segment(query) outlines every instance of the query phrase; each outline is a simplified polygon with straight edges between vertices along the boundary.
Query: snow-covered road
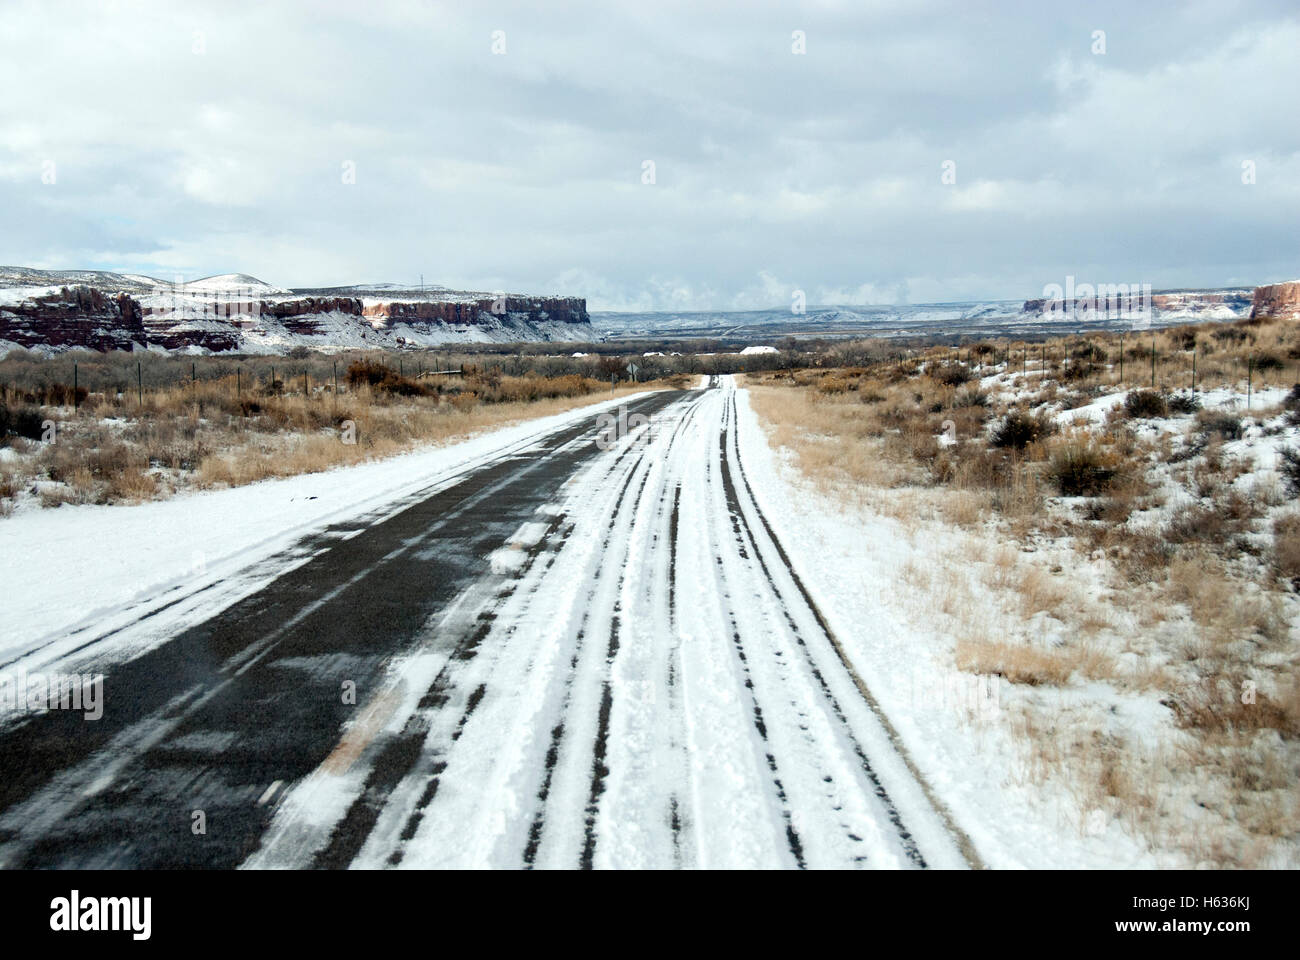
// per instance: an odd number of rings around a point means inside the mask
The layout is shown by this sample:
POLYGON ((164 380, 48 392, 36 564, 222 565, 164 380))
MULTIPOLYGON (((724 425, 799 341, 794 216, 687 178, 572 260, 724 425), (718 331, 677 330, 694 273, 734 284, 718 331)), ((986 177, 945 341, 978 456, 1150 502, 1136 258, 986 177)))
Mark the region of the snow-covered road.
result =
POLYGON ((560 432, 526 458, 502 461, 376 525, 345 532, 261 591, 117 670, 136 702, 89 745, 74 722, 50 713, 0 735, 0 758, 33 748, 58 765, 58 775, 0 792, 0 864, 158 866, 195 863, 257 867, 952 867, 972 864, 970 847, 932 800, 760 511, 740 448, 735 385, 727 377, 707 389, 638 401, 610 434, 589 423, 560 432), (82 737, 83 747, 59 757, 55 737, 82 737), (205 811, 206 834, 190 831, 195 809, 205 811))

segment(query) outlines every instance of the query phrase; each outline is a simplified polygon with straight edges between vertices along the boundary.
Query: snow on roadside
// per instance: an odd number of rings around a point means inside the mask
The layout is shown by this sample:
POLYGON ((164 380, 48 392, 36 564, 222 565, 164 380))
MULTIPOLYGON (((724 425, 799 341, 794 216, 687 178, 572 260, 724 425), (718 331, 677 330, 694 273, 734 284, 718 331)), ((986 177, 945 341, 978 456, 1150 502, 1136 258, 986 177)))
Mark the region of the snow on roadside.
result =
MULTIPOLYGON (((1162 709, 1147 696, 1123 696, 1100 684, 1025 693, 1002 680, 976 678, 957 669, 954 658, 955 639, 943 626, 935 608, 905 583, 908 566, 938 572, 951 566, 970 536, 951 526, 925 522, 912 534, 897 520, 831 500, 805 479, 785 452, 773 451, 744 390, 737 395, 742 456, 755 494, 818 605, 925 776, 990 867, 1150 867, 1175 865, 1166 857, 1157 856, 1115 822, 1085 809, 1058 783, 1030 783, 1026 744, 1014 741, 1008 725, 995 722, 999 711, 1015 708, 1020 697, 1055 698, 1060 715, 1100 713, 1112 724, 1136 732, 1148 728, 1162 709)), ((990 600, 990 609, 964 611, 964 616, 994 624, 1000 619, 990 600)))
MULTIPOLYGON (((300 541, 330 525, 368 515, 391 513, 435 485, 447 485, 468 469, 512 450, 525 449, 556 429, 591 419, 601 412, 645 395, 638 392, 486 433, 467 440, 313 474, 269 480, 231 489, 184 493, 167 500, 130 505, 72 505, 22 512, 0 522, 0 582, 5 584, 6 602, 0 606, 0 667, 28 658, 27 669, 45 667, 86 640, 78 631, 102 633, 120 623, 132 622, 170 596, 205 593, 201 605, 187 609, 191 618, 216 612, 308 555, 290 550, 300 541)), ((111 647, 100 646, 96 654, 109 655, 111 647)), ((157 618, 156 633, 163 636, 163 622, 157 618)))

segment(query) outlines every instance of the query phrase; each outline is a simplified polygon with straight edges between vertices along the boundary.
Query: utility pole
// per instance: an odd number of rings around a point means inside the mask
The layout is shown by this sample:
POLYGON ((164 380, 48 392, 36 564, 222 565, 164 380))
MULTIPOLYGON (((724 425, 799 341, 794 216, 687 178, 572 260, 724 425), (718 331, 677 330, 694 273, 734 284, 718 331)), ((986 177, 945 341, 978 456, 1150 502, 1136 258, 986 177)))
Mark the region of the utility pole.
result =
POLYGON ((74 361, 74 387, 73 391, 74 413, 78 408, 78 364, 74 361))
POLYGON ((1119 367, 1119 384, 1122 388, 1123 382, 1124 343, 1124 336, 1123 331, 1121 331, 1120 342, 1119 367))

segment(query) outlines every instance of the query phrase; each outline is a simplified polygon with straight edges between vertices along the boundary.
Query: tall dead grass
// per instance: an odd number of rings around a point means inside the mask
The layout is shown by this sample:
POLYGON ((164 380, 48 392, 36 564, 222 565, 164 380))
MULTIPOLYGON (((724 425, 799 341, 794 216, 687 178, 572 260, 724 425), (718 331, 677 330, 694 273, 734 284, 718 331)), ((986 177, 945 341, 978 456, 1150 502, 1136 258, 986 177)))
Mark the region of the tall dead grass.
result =
POLYGON ((634 391, 685 387, 690 378, 678 377, 650 383, 622 383, 615 389, 588 378, 569 375, 553 378, 471 373, 452 388, 429 389, 384 368, 374 383, 358 377, 346 391, 334 392, 332 382, 289 393, 281 380, 250 384, 231 377, 156 388, 125 403, 93 394, 76 410, 44 410, 58 424, 52 442, 36 444, 18 438, 24 453, 7 466, 6 503, 11 504, 19 489, 36 483, 42 504, 132 502, 169 495, 179 488, 237 486, 269 478, 309 473, 391 455, 423 445, 445 443, 534 418, 557 414, 634 391))

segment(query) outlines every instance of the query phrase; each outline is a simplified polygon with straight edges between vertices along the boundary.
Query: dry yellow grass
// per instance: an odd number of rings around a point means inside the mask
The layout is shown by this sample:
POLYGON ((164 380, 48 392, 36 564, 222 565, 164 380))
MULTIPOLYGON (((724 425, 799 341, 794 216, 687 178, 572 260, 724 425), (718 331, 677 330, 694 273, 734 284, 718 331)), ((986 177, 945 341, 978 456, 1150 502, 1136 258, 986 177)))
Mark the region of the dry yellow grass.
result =
POLYGON ((354 443, 344 443, 345 425, 313 435, 288 435, 267 441, 255 439, 242 443, 235 441, 219 452, 203 458, 198 467, 196 481, 200 487, 245 485, 262 479, 318 472, 334 467, 392 455, 421 446, 444 444, 529 420, 554 415, 609 399, 609 392, 584 396, 488 404, 443 404, 432 409, 417 402, 362 405, 349 421, 354 426, 354 443))
POLYGON ((286 394, 281 390, 256 389, 245 381, 240 394, 232 377, 151 390, 141 403, 86 402, 75 414, 59 421, 57 440, 8 468, 5 497, 12 496, 20 485, 39 480, 56 481, 41 492, 41 504, 134 502, 169 495, 179 488, 237 486, 269 478, 315 472, 403 452, 424 445, 443 444, 528 420, 564 412, 637 391, 687 386, 685 377, 643 384, 621 383, 615 391, 594 381, 572 376, 555 378, 494 376, 481 382, 470 377, 459 392, 422 396, 403 396, 362 384, 335 395, 331 387, 286 394), (485 402, 480 395, 533 398, 485 402))
POLYGON ((1278 572, 1282 580, 1300 585, 1300 515, 1292 513, 1279 518, 1274 524, 1273 531, 1276 562, 1278 572))
POLYGON ((999 676, 1012 683, 1034 686, 1043 685, 1063 686, 1076 674, 1087 680, 1110 679, 1116 675, 1116 667, 1112 657, 1087 643, 1048 649, 1026 642, 963 638, 957 642, 955 649, 956 662, 961 669, 971 673, 999 676))
POLYGON ((1176 558, 1169 564, 1167 594, 1172 600, 1187 606, 1204 642, 1200 650, 1201 655, 1214 653, 1219 646, 1237 641, 1255 642, 1285 639, 1288 629, 1280 596, 1260 590, 1225 573, 1220 562, 1211 556, 1194 554, 1176 558))
POLYGON ((1031 618, 1041 613, 1063 620, 1066 616, 1062 608, 1071 595, 1066 586, 1053 575, 1037 567, 1031 567, 1023 572, 1016 586, 1019 592, 1021 613, 1026 618, 1031 618))
POLYGON ((751 385, 751 404, 770 431, 774 445, 792 450, 803 473, 826 488, 856 485, 891 487, 903 482, 907 472, 882 458, 872 441, 877 438, 873 418, 863 406, 823 399, 812 392, 751 385))

